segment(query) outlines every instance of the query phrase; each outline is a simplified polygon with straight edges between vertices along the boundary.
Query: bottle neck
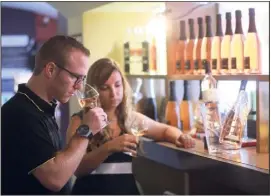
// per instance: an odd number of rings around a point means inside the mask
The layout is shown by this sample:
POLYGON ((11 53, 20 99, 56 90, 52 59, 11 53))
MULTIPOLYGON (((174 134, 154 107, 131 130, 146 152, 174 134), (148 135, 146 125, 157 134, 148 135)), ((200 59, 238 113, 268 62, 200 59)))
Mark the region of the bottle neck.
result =
POLYGON ((236 18, 236 23, 235 34, 243 34, 242 25, 242 23, 241 18, 236 18))
POLYGON ((184 80, 184 87, 183 85, 184 89, 184 92, 183 101, 187 101, 188 100, 187 91, 187 82, 188 81, 184 80))
POLYGON ((206 36, 204 37, 212 37, 211 23, 206 23, 206 36))
POLYGON ((248 32, 251 33, 249 32, 253 33, 257 33, 255 21, 255 16, 251 15, 249 17, 249 25, 248 32))
POLYGON ((231 23, 231 19, 227 19, 226 22, 226 30, 225 35, 233 35, 232 27, 231 23))
POLYGON ((190 39, 192 39, 190 40, 195 39, 195 35, 194 31, 193 24, 190 24, 189 27, 190 35, 190 39))
POLYGON ((185 24, 183 23, 181 23, 180 28, 180 35, 179 40, 186 40, 186 33, 185 24))
POLYGON ((198 35, 198 39, 202 39, 203 37, 203 25, 201 24, 199 24, 198 35))
POLYGON ((222 27, 221 22, 221 18, 217 18, 216 31, 216 36, 223 36, 222 27))
POLYGON ((176 97, 175 84, 174 83, 170 83, 170 90, 169 95, 170 93, 169 97, 169 101, 176 101, 177 100, 176 97))

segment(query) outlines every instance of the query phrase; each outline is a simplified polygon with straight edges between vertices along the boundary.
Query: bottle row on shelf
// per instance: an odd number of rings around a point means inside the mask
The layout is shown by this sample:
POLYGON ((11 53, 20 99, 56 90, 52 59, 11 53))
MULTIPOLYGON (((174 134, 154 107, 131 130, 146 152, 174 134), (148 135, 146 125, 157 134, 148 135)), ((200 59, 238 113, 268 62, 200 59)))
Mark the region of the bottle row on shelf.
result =
POLYGON ((174 59, 175 65, 168 65, 170 66, 174 66, 172 75, 173 74, 205 75, 204 66, 210 66, 213 75, 222 74, 226 75, 231 74, 261 74, 261 55, 259 38, 257 33, 255 21, 255 8, 249 8, 249 23, 248 32, 245 38, 243 33, 242 22, 242 14, 240 10, 235 10, 235 32, 232 31, 232 17, 230 12, 225 13, 226 24, 225 33, 223 36, 222 23, 222 18, 221 14, 216 14, 216 32, 213 36, 211 21, 212 20, 210 16, 205 16, 206 31, 204 36, 203 29, 203 17, 197 17, 198 31, 198 38, 195 37, 194 26, 194 19, 188 19, 189 31, 189 37, 186 36, 186 27, 184 19, 180 21, 180 34, 178 42, 173 53, 168 55, 173 55, 171 59, 174 59))

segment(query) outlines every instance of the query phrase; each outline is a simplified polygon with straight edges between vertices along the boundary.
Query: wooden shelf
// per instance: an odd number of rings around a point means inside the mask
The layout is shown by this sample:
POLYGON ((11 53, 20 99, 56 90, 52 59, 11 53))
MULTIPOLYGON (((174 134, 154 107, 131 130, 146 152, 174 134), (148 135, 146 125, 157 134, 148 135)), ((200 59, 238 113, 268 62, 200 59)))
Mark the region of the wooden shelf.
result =
MULTIPOLYGON (((269 77, 271 77, 268 75, 213 75, 216 80, 246 80, 265 81, 269 82, 270 81, 269 77)), ((171 80, 202 80, 204 77, 204 75, 171 75, 173 76, 168 76, 168 79, 171 80)))
MULTIPOLYGON (((204 75, 174 75, 170 76, 164 75, 132 75, 126 74, 125 76, 128 78, 133 78, 152 79, 160 79, 179 80, 202 80, 204 77, 204 75)), ((216 80, 241 80, 260 81, 264 81, 269 82, 270 80, 270 75, 213 75, 216 80)))
POLYGON ((125 76, 128 78, 135 78, 150 79, 166 79, 167 77, 167 75, 146 75, 148 74, 144 75, 134 75, 126 74, 125 76))

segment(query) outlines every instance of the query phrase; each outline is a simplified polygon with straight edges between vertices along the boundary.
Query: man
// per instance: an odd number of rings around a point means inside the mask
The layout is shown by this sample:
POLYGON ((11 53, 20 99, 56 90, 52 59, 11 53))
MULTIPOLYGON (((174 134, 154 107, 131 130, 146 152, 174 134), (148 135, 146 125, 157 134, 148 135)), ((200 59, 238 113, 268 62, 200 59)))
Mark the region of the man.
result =
POLYGON ((86 151, 88 143, 88 137, 93 135, 100 131, 107 121, 107 116, 101 108, 94 108, 87 111, 84 115, 83 125, 80 125, 75 135, 68 144, 65 149, 62 148, 60 134, 54 115, 56 104, 56 100, 63 104, 67 102, 77 89, 81 88, 89 67, 88 64, 89 51, 80 43, 71 37, 63 36, 56 36, 51 38, 41 47, 36 56, 35 61, 35 67, 32 75, 27 84, 19 84, 18 91, 8 102, 2 106, 2 180, 2 194, 68 194, 70 190, 69 181, 79 164, 86 151))

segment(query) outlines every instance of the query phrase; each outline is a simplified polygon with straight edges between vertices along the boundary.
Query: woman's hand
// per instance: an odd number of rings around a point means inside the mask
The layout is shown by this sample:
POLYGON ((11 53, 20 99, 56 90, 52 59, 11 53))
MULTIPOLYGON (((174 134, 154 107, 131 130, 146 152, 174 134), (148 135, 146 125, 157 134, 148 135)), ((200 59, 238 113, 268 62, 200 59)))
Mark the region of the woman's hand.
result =
POLYGON ((107 142, 108 149, 110 153, 117 152, 130 152, 134 155, 138 154, 137 153, 136 150, 138 142, 138 140, 136 136, 129 134, 125 134, 120 136, 119 136, 107 142))
POLYGON ((180 147, 189 148, 193 148, 195 145, 195 141, 190 135, 186 134, 182 134, 178 137, 180 138, 177 138, 175 143, 176 145, 176 146, 180 147))

